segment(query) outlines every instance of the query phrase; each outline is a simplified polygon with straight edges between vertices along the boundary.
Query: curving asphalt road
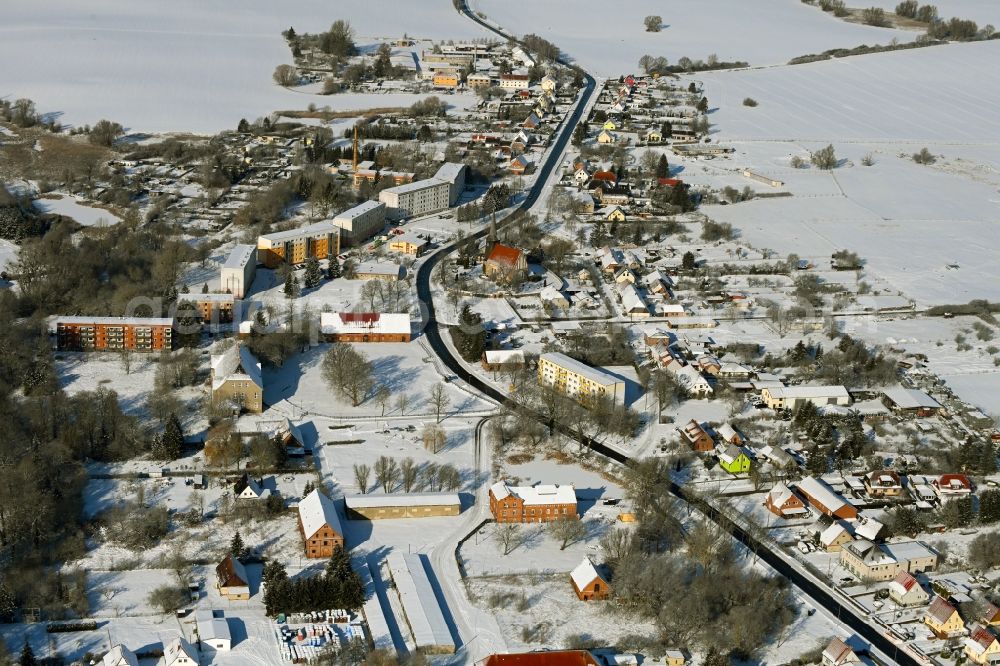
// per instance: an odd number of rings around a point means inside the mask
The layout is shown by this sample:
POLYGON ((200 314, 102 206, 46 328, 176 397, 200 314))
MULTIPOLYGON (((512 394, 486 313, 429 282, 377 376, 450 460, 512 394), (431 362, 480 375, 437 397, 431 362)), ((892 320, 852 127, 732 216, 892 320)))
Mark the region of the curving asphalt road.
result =
MULTIPOLYGON (((825 585, 816 581, 791 565, 788 561, 737 523, 700 498, 690 494, 681 486, 671 481, 670 492, 691 505, 722 527, 805 594, 880 651, 892 662, 907 666, 923 666, 921 662, 888 638, 864 618, 855 614, 853 607, 846 605, 825 585)), ((439 249, 419 267, 416 278, 417 294, 427 313, 427 321, 423 331, 432 350, 456 376, 485 395, 503 403, 508 397, 467 370, 461 361, 454 356, 442 338, 442 331, 437 321, 430 283, 433 268, 454 249, 455 243, 449 243, 439 249)), ((558 166, 564 151, 597 85, 591 74, 562 59, 562 64, 572 67, 583 75, 586 84, 573 112, 565 119, 547 159, 539 168, 538 175, 526 197, 517 208, 526 211, 535 205, 554 169, 558 166)), ((629 463, 630 457, 589 438, 581 438, 567 426, 556 423, 553 429, 582 443, 596 452, 621 463, 629 463)), ((463 0, 459 12, 505 40, 518 40, 476 16, 463 0)), ((485 632, 492 647, 502 643, 496 635, 494 626, 485 632)), ((436 566, 451 567, 443 553, 434 558, 436 566)), ((483 238, 489 231, 485 229, 470 236, 476 239, 483 238)), ((542 414, 536 413, 535 418, 541 422, 550 425, 542 414)), ((458 590, 451 590, 453 596, 462 596, 458 590)), ((484 512, 472 512, 477 518, 484 512)), ((477 504, 486 504, 480 499, 477 504)))

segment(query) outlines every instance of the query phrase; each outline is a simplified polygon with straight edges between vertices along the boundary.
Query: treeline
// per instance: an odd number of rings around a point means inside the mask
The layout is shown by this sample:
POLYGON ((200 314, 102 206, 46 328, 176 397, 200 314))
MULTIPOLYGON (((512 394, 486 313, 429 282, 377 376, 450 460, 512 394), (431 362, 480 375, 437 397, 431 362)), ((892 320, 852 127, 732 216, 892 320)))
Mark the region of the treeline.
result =
POLYGON ((828 50, 818 54, 809 54, 793 58, 787 63, 790 65, 803 64, 836 58, 885 52, 920 48, 941 45, 947 43, 939 40, 917 40, 917 41, 883 45, 862 45, 851 48, 837 48, 828 50))
POLYGON ((329 609, 355 610, 364 603, 364 587, 359 577, 351 566, 349 552, 338 546, 329 561, 323 574, 308 577, 288 578, 284 565, 277 561, 272 560, 265 565, 262 576, 262 582, 265 588, 264 602, 267 615, 274 616, 280 613, 293 613, 329 609))
POLYGON ((11 193, 1 181, 0 184, 0 238, 20 243, 25 237, 40 236, 48 231, 57 216, 39 214, 37 210, 33 207, 31 198, 27 195, 11 193))
POLYGON ((546 61, 557 62, 561 54, 559 48, 547 40, 535 34, 527 34, 522 38, 521 42, 524 48, 530 53, 535 55, 539 60, 546 61))

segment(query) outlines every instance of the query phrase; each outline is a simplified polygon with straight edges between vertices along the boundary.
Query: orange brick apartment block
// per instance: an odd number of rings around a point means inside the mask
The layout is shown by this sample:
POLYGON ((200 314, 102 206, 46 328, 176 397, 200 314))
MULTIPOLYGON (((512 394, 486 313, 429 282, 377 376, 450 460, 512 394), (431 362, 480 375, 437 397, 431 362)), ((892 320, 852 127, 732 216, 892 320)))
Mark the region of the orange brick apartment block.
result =
POLYGON ((543 485, 519 487, 509 486, 502 480, 492 486, 489 492, 491 512, 498 523, 513 522, 548 522, 560 519, 572 519, 577 517, 577 501, 574 487, 570 485, 543 485))
POLYGON ((259 236, 257 249, 258 261, 268 268, 276 268, 285 262, 294 265, 304 263, 309 256, 319 259, 326 259, 340 253, 340 229, 331 219, 296 229, 259 236))
POLYGON ((68 316, 55 318, 50 325, 50 333, 54 336, 56 349, 63 351, 115 351, 125 349, 144 351, 168 350, 173 348, 173 338, 174 318, 134 318, 68 316))

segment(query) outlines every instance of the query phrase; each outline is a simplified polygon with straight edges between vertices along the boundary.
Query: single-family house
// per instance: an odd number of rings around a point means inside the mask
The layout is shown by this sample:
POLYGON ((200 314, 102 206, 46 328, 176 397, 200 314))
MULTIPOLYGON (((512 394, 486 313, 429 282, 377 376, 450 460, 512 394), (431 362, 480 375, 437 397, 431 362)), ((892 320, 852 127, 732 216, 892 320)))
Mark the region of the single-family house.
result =
POLYGON ((257 480, 248 474, 244 473, 234 486, 234 494, 237 499, 247 499, 254 500, 265 499, 270 495, 270 491, 263 487, 263 479, 257 480))
POLYGON ((978 618, 981 623, 988 626, 996 627, 1000 627, 1000 607, 993 603, 987 600, 984 600, 978 618))
POLYGON ((714 393, 714 389, 710 383, 697 369, 690 365, 682 365, 678 366, 674 365, 667 368, 673 372, 678 385, 688 396, 696 398, 704 398, 710 396, 714 393))
POLYGON ((245 567, 237 557, 230 553, 216 566, 216 586, 221 596, 229 600, 245 600, 250 598, 249 579, 245 567))
POLYGON ((937 637, 945 639, 956 637, 964 633, 965 629, 964 623, 957 609, 946 599, 940 596, 936 596, 924 614, 923 621, 937 637))
POLYGON ((526 156, 522 154, 523 155, 518 155, 511 160, 509 164, 509 172, 516 175, 523 175, 529 167, 531 163, 526 156))
POLYGON ((994 666, 1000 663, 1000 642, 998 642, 997 636, 986 627, 977 623, 972 625, 969 630, 969 636, 965 639, 964 653, 972 662, 981 666, 994 666))
POLYGON ((834 521, 833 523, 821 532, 818 538, 820 545, 828 552, 840 552, 844 544, 851 542, 853 538, 847 526, 838 521, 834 521))
POLYGON ((657 144, 663 142, 663 136, 661 131, 657 129, 652 129, 646 133, 644 138, 647 144, 657 144))
POLYGON ((796 495, 785 483, 779 482, 770 490, 765 499, 764 506, 775 515, 783 518, 787 518, 797 516, 801 516, 808 513, 803 500, 796 495))
POLYGON ((211 356, 211 370, 212 402, 216 405, 227 405, 236 410, 258 413, 263 412, 263 377, 260 363, 245 345, 236 342, 220 353, 211 356))
POLYGON ((195 622, 199 645, 203 650, 207 649, 216 652, 223 652, 230 651, 232 647, 232 639, 227 620, 223 617, 216 617, 214 611, 210 609, 198 609, 195 613, 195 622))
POLYGON ((565 310, 570 307, 570 300, 560 291, 551 285, 543 288, 539 294, 539 298, 543 303, 559 309, 565 310))
POLYGON ((579 599, 585 601, 606 599, 611 591, 607 576, 603 575, 588 557, 584 557, 583 561, 572 570, 570 578, 573 589, 579 599))
POLYGON ((525 363, 525 358, 523 350, 485 350, 483 354, 481 361, 482 366, 486 369, 494 372, 509 369, 515 369, 524 367, 525 363))
POLYGON ((890 470, 876 470, 865 475, 863 481, 865 489, 868 495, 874 498, 893 497, 899 497, 902 493, 902 481, 900 475, 894 471, 890 470))
POLYGON ((945 474, 930 482, 936 495, 942 500, 954 497, 959 497, 966 496, 972 493, 972 482, 967 476, 960 474, 945 474))
POLYGON ((164 645, 164 650, 163 654, 157 662, 157 666, 198 666, 200 657, 199 652, 195 647, 184 638, 179 636, 168 643, 164 645))
POLYGON ((664 653, 663 662, 664 666, 684 666, 687 660, 684 651, 677 649, 669 649, 664 653))
POLYGON ((109 652, 104 655, 101 662, 101 666, 139 666, 138 660, 134 652, 122 644, 117 644, 109 652))
POLYGON ((679 429, 683 440, 694 450, 698 452, 708 452, 714 450, 714 442, 710 434, 695 420, 691 420, 683 429, 679 429))
POLYGON ((923 606, 929 599, 929 595, 916 578, 911 573, 903 571, 899 573, 895 579, 888 585, 888 591, 890 599, 900 606, 923 606))
POLYGON ((732 445, 741 446, 745 443, 745 441, 741 434, 734 429, 730 424, 726 423, 716 429, 716 432, 722 441, 732 445))
POLYGON ((752 462, 745 450, 740 447, 729 445, 726 449, 719 454, 720 465, 723 469, 732 474, 738 474, 750 472, 752 462))
POLYGON ((627 220, 627 216, 620 206, 615 205, 601 212, 605 220, 609 221, 626 222, 627 220))
POLYGON ((616 139, 615 135, 611 131, 603 130, 598 134, 597 141, 600 144, 611 144, 615 143, 616 139))
POLYGON ((853 663, 862 663, 860 658, 849 645, 840 638, 834 637, 823 651, 821 659, 822 666, 846 666, 853 663))
POLYGON ((919 417, 928 417, 936 415, 942 408, 941 404, 926 393, 918 389, 913 389, 897 386, 883 390, 883 398, 886 406, 898 413, 919 417))

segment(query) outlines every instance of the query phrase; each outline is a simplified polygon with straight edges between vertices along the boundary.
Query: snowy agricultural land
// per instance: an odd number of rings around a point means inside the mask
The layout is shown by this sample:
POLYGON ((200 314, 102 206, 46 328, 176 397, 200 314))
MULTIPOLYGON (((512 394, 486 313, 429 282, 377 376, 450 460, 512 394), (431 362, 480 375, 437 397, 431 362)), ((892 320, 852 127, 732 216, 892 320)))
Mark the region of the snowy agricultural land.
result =
POLYGON ((70 0, 54 0, 41 6, 29 0, 4 2, 4 19, 0 26, 0 62, 4 62, 4 76, 0 84, 0 98, 32 98, 42 113, 56 113, 58 121, 71 125, 92 124, 102 118, 115 119, 131 131, 148 132, 187 131, 207 134, 234 127, 241 118, 253 119, 280 109, 304 108, 311 102, 338 110, 410 105, 420 97, 408 94, 323 96, 284 89, 272 81, 275 66, 292 61, 290 51, 280 32, 292 26, 299 32, 320 32, 338 18, 351 21, 359 46, 379 37, 420 37, 457 40, 489 37, 488 33, 456 12, 449 1, 421 0, 401 4, 390 0, 373 0, 360 4, 300 0, 279 4, 257 0, 204 3, 196 0, 142 0, 125 4, 107 0, 83 3, 70 0))
POLYGON ((782 64, 799 55, 864 44, 887 44, 895 38, 901 42, 910 41, 919 33, 847 23, 797 0, 677 0, 668 4, 658 0, 639 0, 617 4, 610 14, 608 5, 597 0, 471 0, 470 7, 485 14, 489 20, 518 34, 533 33, 548 39, 594 75, 609 77, 636 71, 641 55, 664 56, 674 65, 681 57, 706 60, 712 52, 722 61, 746 61, 752 66, 782 64), (646 15, 662 15, 665 27, 658 33, 646 32, 642 21, 646 15))

